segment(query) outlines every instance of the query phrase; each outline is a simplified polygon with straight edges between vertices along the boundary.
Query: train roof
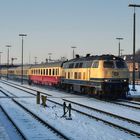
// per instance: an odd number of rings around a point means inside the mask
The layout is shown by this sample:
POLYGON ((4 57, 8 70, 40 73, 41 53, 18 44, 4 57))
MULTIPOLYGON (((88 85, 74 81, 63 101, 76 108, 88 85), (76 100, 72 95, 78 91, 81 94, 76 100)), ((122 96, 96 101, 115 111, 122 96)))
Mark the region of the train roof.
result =
POLYGON ((90 56, 89 54, 85 57, 78 57, 80 56, 76 57, 78 58, 72 59, 68 61, 63 64, 63 68, 87 68, 91 67, 94 60, 119 60, 124 61, 122 58, 114 56, 115 55, 107 55, 109 54, 105 55, 103 55, 97 56, 99 55, 94 56, 90 56))
POLYGON ((100 60, 124 60, 122 58, 112 55, 107 54, 105 55, 99 55, 91 56, 87 55, 86 57, 78 57, 74 59, 72 59, 66 62, 72 62, 83 61, 87 61, 100 60))
POLYGON ((52 67, 62 67, 63 61, 58 61, 60 62, 53 62, 40 64, 32 65, 31 68, 39 68, 52 67))

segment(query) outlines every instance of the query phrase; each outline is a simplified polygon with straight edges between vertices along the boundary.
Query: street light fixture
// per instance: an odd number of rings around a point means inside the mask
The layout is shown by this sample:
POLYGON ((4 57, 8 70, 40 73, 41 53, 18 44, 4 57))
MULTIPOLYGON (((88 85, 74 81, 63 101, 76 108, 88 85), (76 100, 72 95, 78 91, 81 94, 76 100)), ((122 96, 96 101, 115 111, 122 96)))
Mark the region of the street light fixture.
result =
POLYGON ((22 37, 22 49, 21 62, 22 60, 21 64, 22 68, 21 66, 21 84, 23 84, 23 37, 28 36, 25 34, 20 34, 18 35, 22 37))
POLYGON ((75 58, 75 54, 74 49, 78 47, 75 46, 70 47, 73 49, 73 60, 75 58))
POLYGON ((135 47, 136 37, 135 39, 136 35, 136 16, 135 9, 136 7, 140 7, 140 5, 132 4, 127 5, 130 7, 133 7, 134 8, 133 21, 133 77, 132 75, 133 79, 132 91, 136 91, 135 86, 135 47))
POLYGON ((120 58, 120 51, 121 53, 120 45, 120 40, 123 40, 123 38, 117 38, 115 39, 119 40, 119 42, 118 47, 119 45, 118 50, 118 55, 120 58))
POLYGON ((12 46, 10 45, 6 45, 7 49, 7 81, 8 79, 8 75, 9 63, 9 48, 12 46))
POLYGON ((11 61, 11 65, 14 65, 14 60, 17 60, 17 58, 13 58, 12 56, 11 61))

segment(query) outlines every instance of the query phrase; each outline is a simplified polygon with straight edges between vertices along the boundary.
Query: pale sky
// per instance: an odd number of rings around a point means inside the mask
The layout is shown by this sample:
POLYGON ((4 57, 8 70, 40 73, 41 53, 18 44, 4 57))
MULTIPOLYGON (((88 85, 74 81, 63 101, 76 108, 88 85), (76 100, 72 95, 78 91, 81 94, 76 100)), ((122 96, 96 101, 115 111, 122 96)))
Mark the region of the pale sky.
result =
MULTIPOLYGON (((85 55, 90 52, 92 55, 111 54, 118 55, 118 40, 116 40, 116 37, 122 37, 125 39, 121 41, 121 49, 124 49, 123 54, 131 54, 133 48, 132 44, 133 34, 132 35, 133 27, 133 9, 127 6, 130 3, 140 4, 140 0, 0 0, 0 51, 4 53, 2 53, 2 63, 7 63, 7 49, 4 45, 11 45, 10 52, 10 57, 16 57, 17 59, 14 63, 21 63, 21 37, 17 36, 21 33, 27 34, 27 37, 24 38, 24 63, 29 63, 29 55, 31 63, 35 61, 34 57, 37 57, 37 61, 41 62, 48 58, 48 53, 52 53, 51 59, 58 59, 64 56, 68 58, 68 59, 72 58, 72 50, 71 46, 76 46, 75 52, 76 54, 85 55)), ((136 11, 136 50, 140 47, 140 8, 137 8, 136 11)))

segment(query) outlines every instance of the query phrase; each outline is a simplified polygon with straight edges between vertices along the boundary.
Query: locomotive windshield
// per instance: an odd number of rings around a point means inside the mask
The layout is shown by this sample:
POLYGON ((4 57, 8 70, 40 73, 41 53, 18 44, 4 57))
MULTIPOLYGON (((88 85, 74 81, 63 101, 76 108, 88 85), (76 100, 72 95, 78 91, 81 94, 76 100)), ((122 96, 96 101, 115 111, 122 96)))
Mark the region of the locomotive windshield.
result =
POLYGON ((123 61, 116 61, 116 67, 119 68, 127 68, 127 66, 125 62, 123 61))
POLYGON ((103 66, 105 68, 114 68, 114 65, 113 61, 104 61, 103 66))
POLYGON ((103 66, 105 68, 127 68, 127 66, 125 62, 123 61, 104 61, 103 66))

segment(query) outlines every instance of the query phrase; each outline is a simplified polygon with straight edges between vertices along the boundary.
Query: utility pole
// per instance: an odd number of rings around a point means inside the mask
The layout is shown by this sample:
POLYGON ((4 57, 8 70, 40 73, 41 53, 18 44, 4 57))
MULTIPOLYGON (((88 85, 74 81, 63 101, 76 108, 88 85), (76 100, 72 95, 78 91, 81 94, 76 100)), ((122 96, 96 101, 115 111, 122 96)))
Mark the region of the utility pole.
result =
POLYGON ((135 86, 135 49, 136 35, 136 16, 135 9, 136 7, 140 7, 140 5, 132 4, 127 5, 130 7, 133 7, 134 8, 133 19, 133 80, 132 91, 136 91, 135 86))
POLYGON ((23 37, 28 36, 25 34, 20 34, 18 35, 22 37, 22 49, 21 62, 22 60, 21 65, 21 84, 23 84, 23 37))
POLYGON ((121 48, 120 47, 120 40, 123 40, 123 38, 117 38, 115 39, 119 40, 118 47, 118 56, 120 57, 121 48))
POLYGON ((7 81, 8 79, 8 75, 9 63, 9 48, 12 46, 10 45, 6 45, 7 49, 7 81))

